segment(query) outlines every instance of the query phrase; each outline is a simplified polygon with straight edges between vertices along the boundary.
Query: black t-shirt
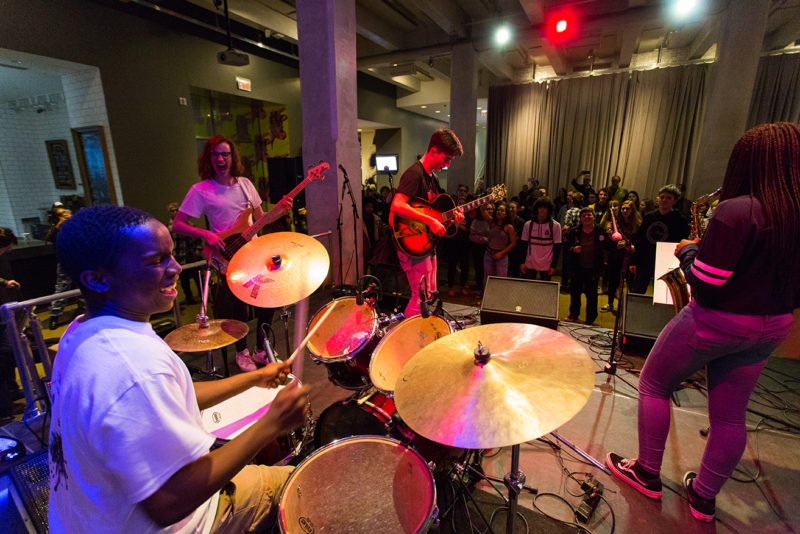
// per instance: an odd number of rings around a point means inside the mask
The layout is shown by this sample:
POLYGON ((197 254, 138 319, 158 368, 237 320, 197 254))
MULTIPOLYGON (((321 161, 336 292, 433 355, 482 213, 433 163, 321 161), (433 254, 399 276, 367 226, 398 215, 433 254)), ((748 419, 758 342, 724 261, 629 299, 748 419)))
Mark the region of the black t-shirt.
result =
POLYGON ((425 170, 420 161, 418 160, 403 173, 396 191, 401 193, 412 199, 418 198, 423 200, 430 201, 443 191, 435 174, 429 175, 425 170))
POLYGON ((794 266, 779 262, 770 254, 766 240, 767 226, 761 203, 750 196, 741 196, 721 202, 714 211, 700 244, 691 244, 682 248, 679 254, 682 269, 692 289, 692 296, 701 306, 726 312, 747 315, 777 315, 792 312, 800 293, 800 271, 794 266))
POLYGON ((652 264, 655 256, 657 242, 677 242, 688 237, 689 233, 689 227, 686 221, 678 211, 673 210, 664 215, 656 210, 645 215, 636 238, 635 244, 636 248, 633 260, 634 265, 639 265, 645 263, 652 264))

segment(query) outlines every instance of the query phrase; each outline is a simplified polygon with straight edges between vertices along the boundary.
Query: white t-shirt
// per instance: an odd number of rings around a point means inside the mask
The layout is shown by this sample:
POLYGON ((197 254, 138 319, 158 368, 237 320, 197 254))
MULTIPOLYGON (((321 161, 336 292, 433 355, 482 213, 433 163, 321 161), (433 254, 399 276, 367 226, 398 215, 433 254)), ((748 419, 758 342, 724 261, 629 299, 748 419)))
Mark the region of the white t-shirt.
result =
POLYGON ((185 365, 146 322, 132 321, 115 316, 102 316, 86 320, 82 315, 70 325, 61 340, 53 368, 49 463, 50 496, 49 525, 51 532, 208 532, 213 522, 219 498, 218 492, 183 520, 162 530, 149 517, 139 503, 151 495, 182 467, 208 453, 215 439, 202 428, 201 418, 191 378, 185 365))
POLYGON ((556 221, 552 221, 552 234, 551 236, 550 222, 540 223, 533 221, 527 221, 524 225, 522 232, 521 240, 526 243, 526 257, 525 262, 526 268, 541 271, 546 271, 550 269, 553 258, 553 245, 557 243, 561 243, 561 225, 556 221))
POLYGON ((261 206, 262 201, 255 187, 250 180, 245 177, 237 177, 237 183, 229 186, 219 184, 215 179, 202 180, 191 187, 178 210, 196 219, 205 214, 208 218, 211 231, 216 233, 226 230, 232 226, 242 211, 249 207, 261 206))

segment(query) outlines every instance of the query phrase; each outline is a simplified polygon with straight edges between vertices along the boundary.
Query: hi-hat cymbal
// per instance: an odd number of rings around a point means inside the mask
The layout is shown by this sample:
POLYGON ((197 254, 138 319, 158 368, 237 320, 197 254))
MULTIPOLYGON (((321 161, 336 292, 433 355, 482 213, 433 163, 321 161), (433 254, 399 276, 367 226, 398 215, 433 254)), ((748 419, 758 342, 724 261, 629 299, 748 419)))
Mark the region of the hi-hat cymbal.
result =
POLYGON ((249 328, 247 324, 241 321, 224 319, 208 320, 208 328, 201 328, 199 323, 193 323, 185 325, 171 332, 164 338, 169 347, 178 352, 198 352, 211 350, 229 345, 243 338, 247 335, 249 328))
POLYGON ((279 232, 261 236, 249 242, 236 252, 227 268, 227 279, 229 287, 236 297, 249 304, 261 307, 279 307, 295 303, 310 295, 317 289, 327 276, 330 260, 326 249, 318 240, 305 234, 290 232, 279 232))
POLYGON ((436 442, 460 448, 493 448, 519 444, 539 437, 555 429, 572 418, 585 404, 594 386, 594 373, 592 361, 586 350, 569 336, 553 330, 529 324, 501 323, 474 327, 453 333, 429 344, 414 355, 404 367, 395 385, 394 400, 400 416, 414 431, 436 442), (476 364, 474 353, 479 343, 491 353, 486 364, 476 364))

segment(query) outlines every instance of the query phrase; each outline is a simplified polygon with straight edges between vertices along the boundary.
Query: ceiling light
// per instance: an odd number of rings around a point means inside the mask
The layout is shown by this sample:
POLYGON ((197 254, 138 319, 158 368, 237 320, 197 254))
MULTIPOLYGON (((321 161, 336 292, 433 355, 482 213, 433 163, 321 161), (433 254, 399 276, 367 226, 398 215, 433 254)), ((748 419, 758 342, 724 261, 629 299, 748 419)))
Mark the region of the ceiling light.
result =
POLYGON ((421 109, 426 109, 427 107, 427 105, 421 105, 421 107, 420 105, 421 109))
POLYGON ((567 21, 564 19, 562 19, 556 22, 556 32, 561 33, 563 33, 567 28, 567 21))
POLYGON ((689 17, 695 13, 698 10, 699 4, 698 0, 674 0, 671 8, 673 15, 679 19, 684 19, 689 17))
POLYGON ((511 32, 508 26, 502 26, 496 30, 495 35, 495 42, 499 45, 505 45, 510 41, 511 37, 511 32))
POLYGON ((435 110, 435 113, 439 113, 442 111, 438 110, 435 110))

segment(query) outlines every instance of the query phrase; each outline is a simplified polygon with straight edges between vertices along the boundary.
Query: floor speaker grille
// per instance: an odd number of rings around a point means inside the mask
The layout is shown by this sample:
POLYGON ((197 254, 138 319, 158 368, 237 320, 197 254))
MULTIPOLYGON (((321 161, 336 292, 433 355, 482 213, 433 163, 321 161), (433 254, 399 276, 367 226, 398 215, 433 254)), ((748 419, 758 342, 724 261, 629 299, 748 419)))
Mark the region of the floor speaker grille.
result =
POLYGON ((559 284, 555 282, 538 281, 510 278, 489 277, 486 284, 481 305, 481 323, 486 324, 494 322, 522 322, 540 324, 551 328, 557 326, 559 301, 559 284))
POLYGON ((48 467, 48 456, 46 451, 11 467, 12 480, 38 533, 43 534, 49 532, 48 523, 48 508, 49 490, 48 467))

